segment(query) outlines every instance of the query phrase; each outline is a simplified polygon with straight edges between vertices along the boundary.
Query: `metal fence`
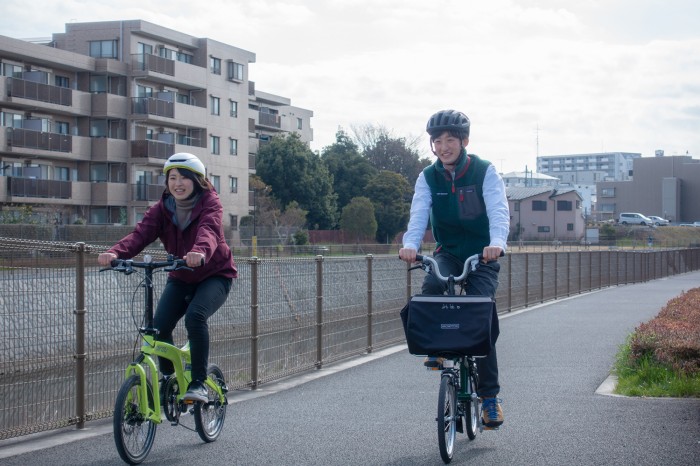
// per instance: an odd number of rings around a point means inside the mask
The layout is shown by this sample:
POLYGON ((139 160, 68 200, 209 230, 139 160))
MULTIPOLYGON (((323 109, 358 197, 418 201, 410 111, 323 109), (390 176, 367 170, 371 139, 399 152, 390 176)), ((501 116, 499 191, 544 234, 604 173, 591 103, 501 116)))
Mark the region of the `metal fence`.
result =
MULTIPOLYGON (((0 238, 0 393, 5 401, 0 409, 0 440, 72 425, 82 429, 85 422, 112 416, 115 395, 123 380, 125 368, 138 350, 143 303, 140 273, 129 275, 99 271, 95 257, 105 248, 77 243, 43 242, 0 238)), ((281 258, 277 259, 237 258, 239 273, 226 304, 210 319, 210 362, 221 366, 231 390, 250 390, 270 381, 405 341, 399 313, 410 295, 419 290, 424 274, 420 271, 408 272, 406 265, 393 254, 380 256, 281 258)), ((500 313, 550 300, 609 286, 645 281, 694 270, 700 268, 700 248, 668 250, 553 251, 510 254, 503 258, 497 300, 500 313)), ((164 283, 165 273, 156 274, 156 299, 164 283)), ((175 335, 176 344, 184 344, 186 337, 181 324, 175 335)), ((162 251, 147 251, 156 257, 163 257, 162 251)))

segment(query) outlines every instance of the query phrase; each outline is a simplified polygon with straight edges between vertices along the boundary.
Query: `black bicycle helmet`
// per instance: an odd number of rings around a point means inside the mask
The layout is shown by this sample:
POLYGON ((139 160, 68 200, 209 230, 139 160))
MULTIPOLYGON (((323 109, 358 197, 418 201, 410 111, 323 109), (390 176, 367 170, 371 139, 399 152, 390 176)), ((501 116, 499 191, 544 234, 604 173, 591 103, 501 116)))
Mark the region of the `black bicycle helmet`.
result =
POLYGON ((470 124, 470 120, 464 113, 454 110, 441 110, 430 117, 425 130, 433 137, 435 137, 445 131, 450 131, 457 132, 465 137, 469 137, 470 124))

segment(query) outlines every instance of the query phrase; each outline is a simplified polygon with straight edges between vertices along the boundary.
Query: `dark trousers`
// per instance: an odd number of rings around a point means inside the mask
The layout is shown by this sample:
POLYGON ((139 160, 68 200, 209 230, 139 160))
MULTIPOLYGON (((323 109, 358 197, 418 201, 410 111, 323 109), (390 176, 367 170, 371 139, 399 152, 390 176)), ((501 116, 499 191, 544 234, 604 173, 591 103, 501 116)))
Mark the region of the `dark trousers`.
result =
MULTIPOLYGON (((154 327, 159 330, 157 340, 173 344, 172 334, 179 320, 184 316, 188 339, 190 343, 192 381, 205 381, 209 350, 209 336, 207 320, 212 315, 223 305, 226 300, 232 285, 232 279, 218 276, 213 276, 195 284, 189 284, 169 278, 160 297, 154 317, 154 327)), ((159 358, 160 367, 162 374, 172 374, 175 370, 170 360, 159 358)))
MULTIPOLYGON (((473 295, 488 296, 494 299, 498 283, 498 274, 500 270, 500 265, 496 260, 485 264, 480 263, 475 271, 470 273, 465 291, 467 295, 473 295)), ((479 376, 478 394, 482 397, 496 396, 500 390, 495 342, 488 356, 476 359, 479 376)), ((456 276, 460 275, 465 264, 457 258, 447 253, 439 252, 433 255, 439 266, 440 271, 443 276, 452 275, 456 276)), ((422 294, 439 295, 446 292, 448 287, 431 274, 427 274, 422 285, 422 294)))

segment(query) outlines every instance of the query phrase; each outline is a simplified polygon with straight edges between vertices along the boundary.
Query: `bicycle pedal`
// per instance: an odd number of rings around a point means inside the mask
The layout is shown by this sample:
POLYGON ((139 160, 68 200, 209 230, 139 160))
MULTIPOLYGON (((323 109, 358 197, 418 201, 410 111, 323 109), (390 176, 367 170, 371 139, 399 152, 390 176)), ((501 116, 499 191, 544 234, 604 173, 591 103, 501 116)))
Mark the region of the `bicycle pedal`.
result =
POLYGON ((483 430, 485 430, 496 431, 500 429, 500 426, 493 427, 487 426, 483 426, 483 430))

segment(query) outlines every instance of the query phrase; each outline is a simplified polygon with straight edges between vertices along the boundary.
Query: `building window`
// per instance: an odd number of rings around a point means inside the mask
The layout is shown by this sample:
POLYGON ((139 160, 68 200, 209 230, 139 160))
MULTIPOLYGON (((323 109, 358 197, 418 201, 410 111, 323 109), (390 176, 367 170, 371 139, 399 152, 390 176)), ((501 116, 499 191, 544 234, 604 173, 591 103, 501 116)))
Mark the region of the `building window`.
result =
POLYGON ((69 134, 69 123, 67 122, 58 121, 54 122, 55 132, 56 133, 62 134, 66 135, 69 134))
POLYGON ((244 79, 244 66, 238 63, 230 61, 228 64, 228 80, 243 81, 244 79))
POLYGON ((55 76, 55 86, 65 88, 69 88, 69 78, 64 76, 55 76))
POLYGON ((216 192, 220 192, 220 176, 216 175, 210 175, 209 178, 216 192))
POLYGON ((229 218, 230 226, 233 231, 237 231, 238 229, 238 216, 236 215, 229 214, 229 218))
POLYGON ((117 40, 105 40, 101 41, 89 41, 89 56, 96 58, 118 58, 117 51, 117 40))
POLYGON ((230 146, 230 155, 237 155, 238 153, 238 141, 237 139, 229 138, 230 146))
POLYGON ((298 130, 302 130, 303 128, 303 122, 302 118, 297 118, 297 128, 298 130))
POLYGON ((572 223, 567 223, 567 231, 573 231, 574 229, 574 224, 572 223))
POLYGON ((182 52, 178 52, 176 56, 177 61, 179 61, 185 63, 192 64, 193 60, 193 55, 186 53, 182 52))
POLYGON ((230 100, 230 116, 236 118, 238 115, 238 104, 236 101, 230 100))
POLYGON ((210 135, 210 143, 211 153, 216 155, 220 154, 220 138, 217 136, 210 135))
POLYGON ((535 211, 547 211, 547 202, 542 200, 533 200, 532 203, 532 210, 535 211))
POLYGON ((210 100, 211 114, 214 115, 220 115, 220 98, 212 96, 210 96, 210 100))
POLYGON ((220 75, 221 73, 221 59, 213 57, 210 57, 210 70, 212 73, 220 75))
POLYGON ((601 189, 601 197, 614 197, 615 195, 615 188, 605 188, 601 189))
POLYGON ((557 203, 557 210, 560 211, 572 211, 573 209, 573 205, 572 201, 562 200, 558 200, 557 203))
POLYGON ((518 212, 519 210, 520 212, 520 201, 515 201, 514 204, 514 211, 518 212))
POLYGON ((550 227, 548 226, 538 226, 538 233, 549 233, 550 231, 550 227))
POLYGON ((229 177, 229 181, 230 191, 232 193, 237 193, 238 191, 238 181, 236 177, 229 177))

